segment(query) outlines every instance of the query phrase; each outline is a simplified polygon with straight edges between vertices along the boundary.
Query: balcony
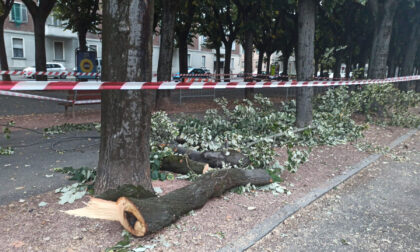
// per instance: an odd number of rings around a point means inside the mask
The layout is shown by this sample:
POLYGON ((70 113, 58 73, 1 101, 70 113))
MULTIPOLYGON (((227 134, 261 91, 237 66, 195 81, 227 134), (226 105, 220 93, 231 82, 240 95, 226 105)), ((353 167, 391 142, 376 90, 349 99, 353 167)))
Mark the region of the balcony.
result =
POLYGON ((60 26, 56 26, 50 25, 47 24, 45 27, 45 36, 47 37, 51 37, 70 38, 77 38, 77 34, 69 30, 64 30, 64 28, 60 26))

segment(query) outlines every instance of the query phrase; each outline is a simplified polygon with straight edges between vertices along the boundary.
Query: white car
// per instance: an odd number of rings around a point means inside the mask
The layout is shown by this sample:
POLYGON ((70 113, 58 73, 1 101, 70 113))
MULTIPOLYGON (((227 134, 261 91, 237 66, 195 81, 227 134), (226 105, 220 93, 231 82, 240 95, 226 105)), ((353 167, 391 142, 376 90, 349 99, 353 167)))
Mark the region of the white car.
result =
MULTIPOLYGON (((46 65, 47 72, 62 72, 66 71, 66 68, 60 63, 51 62, 47 62, 46 65)), ((23 70, 24 74, 24 77, 29 78, 33 78, 35 77, 34 74, 36 71, 35 65, 31 67, 28 67, 23 70)), ((64 79, 68 76, 65 75, 62 75, 58 76, 48 76, 52 78, 57 78, 64 79)))

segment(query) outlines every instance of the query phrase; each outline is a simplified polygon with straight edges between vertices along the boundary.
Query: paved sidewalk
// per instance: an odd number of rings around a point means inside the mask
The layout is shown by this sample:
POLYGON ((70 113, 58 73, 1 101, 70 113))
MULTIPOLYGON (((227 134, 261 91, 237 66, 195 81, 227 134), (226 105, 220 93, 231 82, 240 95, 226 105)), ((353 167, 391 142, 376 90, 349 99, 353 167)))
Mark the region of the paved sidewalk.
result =
POLYGON ((397 147, 395 151, 383 158, 343 184, 320 199, 291 217, 252 247, 248 251, 420 251, 420 133, 416 133, 411 139, 397 147), (395 159, 404 159, 396 162, 395 159))
POLYGON ((60 134, 45 138, 42 134, 38 134, 28 131, 13 132, 10 140, 0 136, 0 146, 15 146, 15 153, 10 156, 0 156, 0 205, 6 204, 35 195, 54 190, 59 187, 74 182, 67 180, 63 174, 53 172, 53 168, 70 166, 77 168, 83 166, 92 167, 96 167, 98 161, 99 133, 96 131, 75 131, 64 134, 60 134))

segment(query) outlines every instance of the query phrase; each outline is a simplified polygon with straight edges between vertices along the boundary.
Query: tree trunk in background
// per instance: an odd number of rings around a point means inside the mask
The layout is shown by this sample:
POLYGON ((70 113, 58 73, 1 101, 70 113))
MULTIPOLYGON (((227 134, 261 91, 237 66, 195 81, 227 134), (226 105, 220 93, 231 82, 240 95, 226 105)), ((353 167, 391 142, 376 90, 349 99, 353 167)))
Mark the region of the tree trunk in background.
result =
POLYGON ((258 60, 257 73, 258 74, 262 74, 262 69, 264 56, 264 52, 261 50, 259 50, 258 60))
POLYGON ((179 34, 181 35, 178 35, 179 49, 179 70, 180 74, 187 74, 188 72, 188 44, 187 39, 188 33, 187 35, 183 34, 179 34))
POLYGON ((266 75, 271 75, 271 70, 270 72, 271 68, 270 70, 271 57, 272 53, 268 52, 266 52, 267 58, 266 73, 266 75))
POLYGON ((394 17, 397 9, 398 0, 386 0, 385 3, 378 3, 377 0, 372 1, 377 2, 376 7, 371 7, 375 21, 375 28, 371 54, 369 62, 368 74, 368 78, 375 79, 382 78, 386 78, 387 73, 386 69, 388 60, 389 47, 392 33, 392 29, 394 17))
MULTIPOLYGON (((44 19, 37 16, 33 17, 34 26, 35 40, 35 61, 36 71, 46 71, 46 60, 45 39, 45 25, 46 19, 44 19)), ((47 80, 47 76, 45 75, 43 76, 37 75, 35 80, 47 80)))
POLYGON ((350 73, 352 69, 351 59, 347 59, 346 62, 345 74, 345 78, 348 79, 350 78, 350 73))
MULTIPOLYGON (((412 31, 410 35, 410 38, 409 43, 405 51, 404 59, 402 69, 402 76, 406 76, 413 75, 414 71, 414 64, 418 48, 419 48, 420 44, 420 24, 416 23, 413 26, 412 31)), ((409 90, 410 84, 412 82, 403 82, 399 84, 399 89, 406 92, 409 90)))
MULTIPOLYGON (((160 33, 161 37, 159 53, 159 58, 157 72, 157 81, 171 81, 172 69, 173 50, 174 46, 175 21, 177 8, 178 4, 178 0, 163 0, 162 3, 163 8, 161 32, 160 33)), ((167 107, 170 103, 171 90, 156 90, 156 108, 161 109, 167 107)))
POLYGON ((86 31, 79 31, 78 34, 79 46, 79 50, 84 52, 88 51, 86 37, 87 33, 87 29, 86 31))
POLYGON ((337 79, 341 78, 341 58, 337 53, 336 55, 336 61, 334 65, 333 78, 337 79))
MULTIPOLYGON (((155 92, 143 90, 139 91, 129 90, 125 91, 117 90, 107 90, 102 92, 101 115, 101 141, 95 188, 95 194, 100 194, 110 189, 114 189, 124 184, 140 185, 149 191, 153 191, 150 175, 149 146, 149 139, 151 127, 151 113, 155 92)), ((103 18, 103 81, 152 81, 152 39, 154 0, 139 1, 135 0, 120 1, 116 0, 104 1, 103 18)))
MULTIPOLYGON (((0 36, 1 34, 0 43, 0 58, 1 70, 8 71, 9 69, 8 64, 6 51, 5 47, 4 36, 4 22, 7 15, 0 19, 0 36)), ((10 81, 11 79, 10 75, 3 75, 2 77, 3 81, 10 81)))
POLYGON ((216 62, 215 66, 216 70, 215 68, 216 78, 216 82, 220 82, 221 81, 220 74, 220 68, 221 58, 220 47, 219 47, 215 49, 216 51, 216 62))
MULTIPOLYGON (((245 41, 244 46, 245 54, 244 58, 245 64, 244 68, 245 78, 246 76, 245 81, 252 81, 252 70, 253 64, 252 60, 253 52, 253 32, 246 29, 245 34, 245 41)), ((254 89, 249 88, 245 88, 245 98, 249 99, 253 99, 254 97, 254 89)))
MULTIPOLYGON (((34 25, 35 47, 35 61, 36 71, 46 71, 46 62, 45 39, 45 27, 46 21, 57 0, 41 0, 37 1, 29 0, 21 0, 26 6, 32 17, 34 25)), ((36 76, 36 80, 47 80, 47 76, 45 75, 43 76, 36 76)))
POLYGON ((231 59, 232 47, 233 41, 230 40, 226 43, 224 43, 225 47, 225 54, 224 71, 224 75, 225 73, 224 80, 225 82, 229 82, 230 80, 230 69, 231 59))
MULTIPOLYGON (((297 80, 300 81, 312 79, 314 72, 314 51, 315 29, 315 19, 316 5, 314 0, 300 0, 298 3, 298 40, 297 73, 297 80)), ((313 87, 301 87, 297 89, 296 106, 297 104, 296 113, 296 127, 301 128, 306 127, 312 123, 312 107, 313 87)))
POLYGON ((282 75, 288 75, 288 64, 290 56, 291 55, 286 55, 286 53, 283 57, 283 71, 282 75))

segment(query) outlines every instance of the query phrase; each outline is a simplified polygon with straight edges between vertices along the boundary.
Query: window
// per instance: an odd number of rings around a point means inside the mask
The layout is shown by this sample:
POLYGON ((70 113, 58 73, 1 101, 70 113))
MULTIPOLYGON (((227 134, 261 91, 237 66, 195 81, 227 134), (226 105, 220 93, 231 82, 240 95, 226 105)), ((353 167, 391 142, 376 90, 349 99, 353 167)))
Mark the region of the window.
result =
POLYGON ((232 44, 232 51, 235 51, 236 49, 236 44, 234 41, 232 44))
POLYGON ((47 24, 51 26, 57 26, 59 27, 63 26, 63 21, 59 19, 52 15, 50 15, 47 20, 47 24))
POLYGON ((28 21, 27 9, 25 5, 21 3, 14 3, 11 10, 10 16, 10 20, 11 22, 20 23, 27 23, 28 21))
POLYGON ((233 58, 231 58, 231 69, 232 69, 236 68, 234 67, 235 65, 235 59, 233 58))
POLYGON ((97 51, 97 45, 89 45, 88 48, 93 51, 97 51))
POLYGON ((54 59, 57 60, 64 60, 64 42, 60 41, 54 41, 54 59))
POLYGON ((187 56, 187 62, 189 68, 191 65, 191 56, 189 53, 187 56))
POLYGON ((207 38, 204 36, 200 36, 200 43, 201 45, 205 45, 207 41, 207 38))
POLYGON ((206 56, 202 56, 202 67, 206 67, 206 56))
POLYGON ((24 46, 23 39, 21 38, 12 38, 13 53, 13 57, 16 58, 24 58, 24 46))

